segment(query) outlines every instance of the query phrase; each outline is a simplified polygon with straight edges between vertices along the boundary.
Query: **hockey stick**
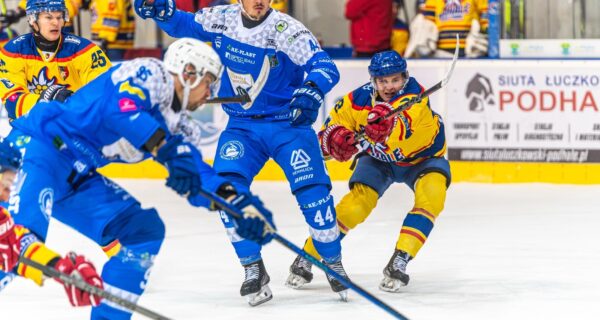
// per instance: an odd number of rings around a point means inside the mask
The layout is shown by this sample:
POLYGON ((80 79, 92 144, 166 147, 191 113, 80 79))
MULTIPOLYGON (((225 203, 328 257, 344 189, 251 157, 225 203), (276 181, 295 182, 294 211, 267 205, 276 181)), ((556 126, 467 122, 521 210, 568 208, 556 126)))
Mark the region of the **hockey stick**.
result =
MULTIPOLYGON (((459 37, 457 33, 456 38, 456 46, 450 68, 447 72, 443 79, 437 83, 433 86, 422 92, 416 96, 407 101, 397 108, 391 111, 386 115, 382 118, 387 119, 393 116, 410 108, 415 104, 420 102, 423 98, 427 97, 436 92, 443 87, 448 83, 452 75, 456 63, 458 59, 459 51, 459 37)), ((365 132, 363 127, 355 136, 355 140, 358 140, 364 138, 365 132)))
POLYGON ((150 319, 159 320, 173 320, 143 307, 135 303, 115 295, 107 291, 89 284, 82 279, 67 275, 49 266, 43 265, 28 258, 21 256, 19 258, 19 262, 39 270, 51 277, 58 279, 63 282, 74 286, 93 295, 95 295, 129 310, 145 316, 150 319))
MULTIPOLYGON (((350 280, 343 277, 332 269, 303 250, 279 234, 275 229, 264 217, 260 216, 263 221, 265 221, 267 232, 271 233, 276 241, 300 256, 309 261, 322 270, 335 278, 348 288, 351 289, 371 302, 384 310, 397 319, 404 320, 408 320, 408 318, 390 306, 350 280)), ((220 209, 225 211, 232 216, 236 218, 241 218, 244 214, 216 194, 201 189, 199 193, 202 196, 214 202, 220 209)))
POLYGON ((238 95, 237 95, 230 97, 219 97, 207 100, 206 103, 236 103, 245 104, 249 102, 252 100, 250 96, 246 90, 241 88, 238 88, 238 95))

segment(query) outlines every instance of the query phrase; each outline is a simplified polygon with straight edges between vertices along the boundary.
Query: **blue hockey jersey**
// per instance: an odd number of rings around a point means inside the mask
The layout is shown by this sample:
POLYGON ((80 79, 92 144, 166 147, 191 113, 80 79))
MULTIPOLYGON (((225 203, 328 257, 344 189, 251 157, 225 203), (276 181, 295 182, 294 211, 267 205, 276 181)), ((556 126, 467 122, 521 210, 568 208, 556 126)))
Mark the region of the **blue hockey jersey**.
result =
POLYGON ((219 88, 219 96, 233 96, 244 90, 248 92, 252 101, 243 105, 239 104, 224 104, 223 108, 230 116, 247 117, 263 116, 278 119, 289 119, 289 105, 293 92, 306 81, 313 81, 323 93, 329 92, 338 82, 339 74, 335 65, 327 53, 322 50, 312 33, 303 25, 292 17, 273 9, 265 20, 258 26, 249 29, 243 25, 240 4, 229 5, 205 8, 194 14, 178 10, 168 22, 157 22, 161 29, 175 37, 190 37, 212 42, 214 48, 218 53, 225 68, 219 88))
POLYGON ((151 156, 139 150, 159 127, 169 134, 182 134, 189 143, 199 146, 199 127, 185 110, 174 111, 171 107, 174 96, 173 78, 167 71, 161 61, 150 58, 139 58, 113 67, 79 90, 64 103, 52 102, 40 104, 25 116, 12 122, 13 126, 22 132, 54 146, 67 158, 76 164, 77 171, 84 168, 88 170, 106 165, 111 162, 137 162, 151 156))

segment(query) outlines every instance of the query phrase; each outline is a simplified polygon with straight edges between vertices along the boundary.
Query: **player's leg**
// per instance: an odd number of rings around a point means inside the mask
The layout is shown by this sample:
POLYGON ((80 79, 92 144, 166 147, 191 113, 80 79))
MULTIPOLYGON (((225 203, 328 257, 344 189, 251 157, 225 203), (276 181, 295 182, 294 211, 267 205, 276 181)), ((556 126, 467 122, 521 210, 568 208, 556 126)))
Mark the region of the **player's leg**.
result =
MULTIPOLYGON (((117 185, 108 179, 95 173, 81 182, 70 197, 56 203, 57 219, 70 226, 102 246, 110 243, 115 239, 119 239, 121 247, 117 254, 111 257, 102 268, 102 275, 105 290, 135 303, 144 292, 154 259, 159 250, 165 235, 165 226, 155 209, 142 209, 138 201, 117 185)), ((113 303, 103 300, 99 306, 92 308, 92 319, 131 319, 131 312, 113 303)))
MULTIPOLYGON (((370 214, 375 207, 379 198, 392 183, 390 165, 373 159, 373 158, 366 156, 360 158, 356 168, 350 180, 350 192, 345 195, 336 207, 337 219, 337 223, 341 233, 341 240, 352 229, 364 221, 370 214)), ((311 266, 310 262, 298 256, 290 268, 290 276, 286 284, 291 287, 298 288, 312 279, 311 266)), ((306 241, 303 249, 308 253, 317 258, 321 259, 314 246, 313 239, 309 237, 306 241)))
POLYGON ((434 226, 435 221, 443 209, 446 196, 446 190, 450 182, 450 171, 448 161, 443 158, 431 158, 413 168, 408 173, 405 181, 415 191, 415 201, 414 205, 405 218, 396 244, 394 253, 384 270, 384 279, 380 284, 380 289, 390 292, 398 292, 401 286, 408 285, 409 277, 406 271, 407 263, 415 257, 427 239, 434 226))
MULTIPOLYGON (((263 146, 250 131, 236 128, 237 120, 231 120, 229 127, 220 136, 217 150, 218 154, 215 158, 214 169, 222 176, 233 183, 234 187, 240 192, 248 192, 253 178, 260 170, 269 157, 263 150, 263 146)), ((268 284, 270 279, 264 265, 261 254, 261 246, 253 241, 247 240, 238 235, 235 230, 234 222, 226 213, 220 212, 221 219, 227 231, 228 236, 245 271, 245 278, 240 289, 240 294, 245 297, 252 307, 268 301, 272 299, 272 294, 268 284)), ((239 126, 249 126, 243 123, 239 126)))
MULTIPOLYGON (((330 193, 331 183, 319 147, 317 137, 311 127, 291 127, 287 121, 273 125, 275 133, 271 137, 268 143, 274 159, 283 170, 289 182, 293 193, 309 227, 309 231, 316 250, 326 264, 342 275, 347 276, 341 262, 341 254, 340 233, 336 221, 336 215, 333 198, 330 193)), ((345 300, 347 288, 331 276, 327 276, 333 290, 340 293, 341 297, 345 300)))

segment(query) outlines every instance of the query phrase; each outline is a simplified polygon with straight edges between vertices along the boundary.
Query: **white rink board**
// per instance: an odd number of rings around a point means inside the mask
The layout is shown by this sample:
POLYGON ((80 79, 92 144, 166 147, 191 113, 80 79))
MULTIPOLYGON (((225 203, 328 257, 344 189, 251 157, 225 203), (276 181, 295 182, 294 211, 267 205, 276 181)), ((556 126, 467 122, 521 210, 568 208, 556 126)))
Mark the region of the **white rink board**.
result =
MULTIPOLYGON (((395 185, 386 193, 369 219, 343 241, 344 265, 354 280, 413 320, 502 320, 531 319, 562 320, 567 319, 590 320, 600 319, 600 278, 597 271, 600 264, 600 235, 597 231, 600 220, 598 213, 600 187, 533 184, 494 185, 460 183, 450 187, 445 208, 421 253, 408 266, 412 282, 399 294, 382 293, 377 288, 382 270, 392 253, 396 237, 406 212, 412 207, 412 196, 407 187, 395 185)), ((274 300, 253 309, 238 295, 243 273, 216 214, 190 207, 185 201, 166 189, 161 180, 120 180, 119 182, 146 206, 156 206, 167 225, 167 237, 150 279, 148 292, 140 299, 140 304, 178 320, 207 319, 299 319, 393 319, 355 293, 350 293, 349 303, 339 302, 329 288, 324 275, 318 271, 312 284, 297 292, 282 285, 295 255, 276 243, 269 244, 262 252, 270 275, 274 300)), ((88 309, 71 309, 62 288, 51 280, 42 288, 19 278, 0 294, 1 319, 46 320, 87 319, 88 309)), ((278 182, 256 182, 252 188, 273 211, 280 233, 298 245, 303 243, 307 228, 286 184, 278 182)), ((62 253, 74 249, 87 255, 98 265, 106 261, 99 249, 60 224, 52 224, 47 243, 62 253)), ((346 183, 334 183, 333 193, 337 202, 347 190, 346 183)))

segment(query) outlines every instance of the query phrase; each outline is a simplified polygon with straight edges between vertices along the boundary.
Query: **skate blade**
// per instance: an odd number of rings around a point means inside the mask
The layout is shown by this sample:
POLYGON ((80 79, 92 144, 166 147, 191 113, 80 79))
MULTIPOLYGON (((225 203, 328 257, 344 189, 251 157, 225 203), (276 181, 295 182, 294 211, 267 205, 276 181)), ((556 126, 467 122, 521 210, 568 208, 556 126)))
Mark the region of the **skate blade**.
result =
POLYGON ((341 301, 346 302, 348 302, 348 290, 346 290, 348 289, 337 292, 339 294, 341 301))
POLYGON ((245 296, 249 305, 253 307, 264 303, 267 302, 273 298, 272 293, 268 285, 264 285, 259 292, 252 294, 247 295, 245 296))
POLYGON ((390 277, 385 277, 381 282, 379 286, 379 289, 383 291, 395 293, 400 292, 401 288, 407 285, 407 284, 402 282, 401 280, 389 278, 390 277))
POLYGON ((286 286, 293 289, 299 289, 309 282, 302 277, 291 273, 285 283, 286 286))

